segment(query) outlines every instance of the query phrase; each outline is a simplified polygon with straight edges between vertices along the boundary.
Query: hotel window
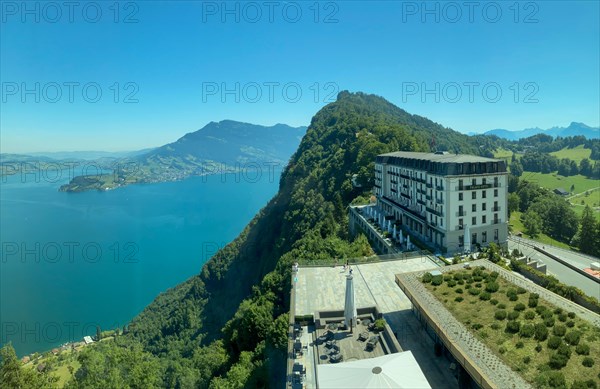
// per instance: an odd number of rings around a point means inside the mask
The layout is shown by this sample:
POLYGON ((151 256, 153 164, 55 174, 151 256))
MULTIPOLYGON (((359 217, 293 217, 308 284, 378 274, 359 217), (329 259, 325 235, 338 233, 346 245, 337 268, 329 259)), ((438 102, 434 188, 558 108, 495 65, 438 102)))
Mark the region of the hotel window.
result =
POLYGON ((487 206, 486 208, 487 203, 486 205, 486 203, 482 203, 482 211, 486 211, 487 206))
POLYGON ((459 201, 461 201, 463 200, 463 193, 461 193, 463 192, 459 193, 459 199, 458 197, 459 201))
POLYGON ((459 238, 459 247, 465 246, 464 245, 464 235, 460 235, 459 238))
POLYGON ((464 215, 463 212, 463 207, 461 204, 459 207, 459 216, 463 216, 464 215))
POLYGON ((482 198, 486 198, 486 192, 484 189, 482 192, 482 198))
POLYGON ((498 197, 498 190, 496 189, 494 189, 494 197, 498 197))
POLYGON ((482 243, 486 243, 487 241, 487 232, 483 231, 485 232, 482 232, 482 243))
POLYGON ((463 190, 463 180, 461 179, 459 179, 459 190, 463 190))
POLYGON ((477 233, 473 233, 472 236, 471 244, 473 245, 477 243, 477 233))
POLYGON ((458 221, 459 226, 462 230, 463 226, 463 220, 461 217, 458 221))
POLYGON ((486 178, 483 178, 482 181, 482 185, 485 185, 486 183, 486 178))
POLYGON ((472 199, 476 199, 476 193, 478 192, 473 191, 472 194, 472 199))
POLYGON ((474 177, 472 180, 472 185, 475 186, 476 184, 476 180, 474 177))
POLYGON ((476 212, 476 204, 472 204, 472 212, 476 212))
POLYGON ((494 177, 494 187, 498 187, 499 183, 498 177, 494 177))
POLYGON ((494 231, 494 240, 498 241, 496 240, 498 240, 498 231, 500 230, 496 229, 494 231))
POLYGON ((472 226, 476 225, 476 218, 474 215, 472 218, 472 226))
POLYGON ((483 215, 482 218, 482 224, 486 224, 486 215, 483 215))

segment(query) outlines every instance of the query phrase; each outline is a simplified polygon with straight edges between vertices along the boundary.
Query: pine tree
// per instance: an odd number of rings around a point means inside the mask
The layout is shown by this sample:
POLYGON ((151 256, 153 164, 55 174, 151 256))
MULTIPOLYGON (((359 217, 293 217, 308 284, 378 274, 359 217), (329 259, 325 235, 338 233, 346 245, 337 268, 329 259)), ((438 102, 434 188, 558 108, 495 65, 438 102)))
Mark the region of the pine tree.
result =
POLYGON ((597 228, 596 224, 596 220, 592 210, 587 204, 582 214, 580 225, 580 236, 579 249, 583 252, 589 254, 593 254, 596 250, 596 241, 597 239, 596 234, 597 228))

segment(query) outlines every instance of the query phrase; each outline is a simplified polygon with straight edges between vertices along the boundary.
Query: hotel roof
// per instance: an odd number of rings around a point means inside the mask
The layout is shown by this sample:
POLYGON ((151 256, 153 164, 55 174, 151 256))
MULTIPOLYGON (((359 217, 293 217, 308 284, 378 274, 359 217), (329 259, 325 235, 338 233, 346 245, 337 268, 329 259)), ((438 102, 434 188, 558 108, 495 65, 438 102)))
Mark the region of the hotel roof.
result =
POLYGON ((428 153, 420 152, 409 152, 399 151, 379 155, 378 157, 394 157, 428 161, 444 163, 467 163, 490 162, 500 162, 504 160, 464 154, 454 154, 447 152, 428 153))

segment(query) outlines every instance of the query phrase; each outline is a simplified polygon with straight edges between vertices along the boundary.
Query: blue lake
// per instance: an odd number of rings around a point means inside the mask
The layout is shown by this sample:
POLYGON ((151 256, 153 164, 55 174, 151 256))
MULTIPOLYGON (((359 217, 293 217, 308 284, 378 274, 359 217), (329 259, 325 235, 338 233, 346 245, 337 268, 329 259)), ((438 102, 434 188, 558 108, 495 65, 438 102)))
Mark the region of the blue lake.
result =
POLYGON ((106 329, 124 326, 160 293, 198 273, 205 262, 216 250, 232 240, 277 191, 280 171, 270 175, 265 171, 259 179, 231 174, 195 177, 183 181, 129 186, 106 192, 62 193, 57 188, 69 179, 54 182, 18 175, 0 178, 0 343, 12 342, 19 356, 46 350, 69 341, 80 341, 84 335, 95 335, 96 326, 106 329))

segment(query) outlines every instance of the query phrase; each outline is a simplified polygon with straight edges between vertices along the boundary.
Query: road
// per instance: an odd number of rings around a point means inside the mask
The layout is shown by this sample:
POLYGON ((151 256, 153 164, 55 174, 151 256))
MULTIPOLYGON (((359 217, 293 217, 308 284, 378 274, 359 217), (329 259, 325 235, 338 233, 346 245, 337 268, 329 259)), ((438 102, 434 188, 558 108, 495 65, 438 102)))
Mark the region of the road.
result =
POLYGON ((537 251, 531 246, 535 245, 540 247, 545 246, 545 250, 557 256, 575 266, 581 268, 589 267, 589 263, 600 260, 591 257, 585 256, 581 254, 545 245, 526 239, 511 237, 508 242, 508 246, 511 251, 516 248, 527 257, 547 265, 547 274, 554 276, 562 282, 566 284, 575 286, 582 290, 586 294, 600 299, 600 281, 595 281, 579 273, 549 257, 537 251))

